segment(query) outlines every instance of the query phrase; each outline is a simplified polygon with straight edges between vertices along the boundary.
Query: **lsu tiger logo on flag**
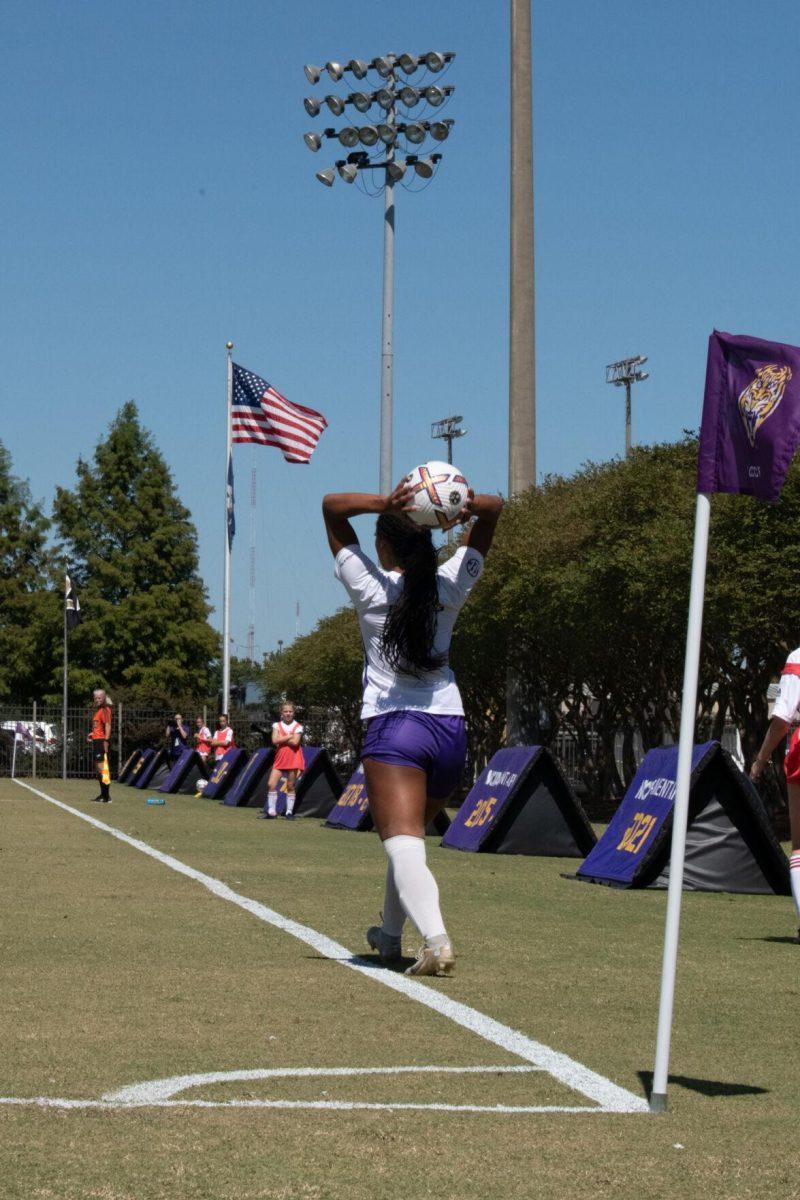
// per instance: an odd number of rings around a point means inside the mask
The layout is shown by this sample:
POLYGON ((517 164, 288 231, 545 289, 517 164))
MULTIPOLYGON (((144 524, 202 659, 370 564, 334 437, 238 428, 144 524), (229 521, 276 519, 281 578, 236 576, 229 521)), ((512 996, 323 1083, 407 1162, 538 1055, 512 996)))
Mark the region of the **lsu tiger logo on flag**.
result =
POLYGON ((750 445, 755 447, 756 435, 761 427, 777 409, 783 398, 787 382, 792 378, 792 370, 788 365, 768 364, 757 369, 754 381, 739 394, 738 404, 750 445))

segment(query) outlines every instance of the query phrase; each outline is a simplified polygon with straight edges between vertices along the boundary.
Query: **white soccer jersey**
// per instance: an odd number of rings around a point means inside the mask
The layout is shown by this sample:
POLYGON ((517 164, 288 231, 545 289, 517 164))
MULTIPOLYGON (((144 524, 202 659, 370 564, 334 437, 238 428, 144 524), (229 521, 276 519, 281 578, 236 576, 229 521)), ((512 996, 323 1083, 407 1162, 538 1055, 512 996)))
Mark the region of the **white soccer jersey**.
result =
MULTIPOLYGON (((773 709, 773 717, 778 717, 791 724, 798 722, 798 710, 800 710, 800 675, 791 672, 781 674, 779 690, 773 709)), ((786 666, 796 666, 800 672, 800 647, 789 654, 786 666)))
MULTIPOLYGON (((463 715, 463 705, 454 675, 448 664, 417 677, 393 670, 383 659, 380 646, 382 633, 389 609, 402 591, 404 580, 401 572, 385 572, 366 555, 357 544, 342 549, 335 559, 335 576, 343 583, 356 609, 365 650, 362 719, 398 710, 413 710, 442 715, 463 715)), ((484 556, 474 548, 461 547, 437 572, 439 598, 441 606, 437 618, 433 652, 435 656, 447 656, 457 615, 484 568, 484 556)))
POLYGON ((295 720, 288 725, 281 720, 273 723, 272 728, 273 732, 278 731, 281 736, 291 737, 298 733, 302 735, 304 730, 302 725, 295 720))

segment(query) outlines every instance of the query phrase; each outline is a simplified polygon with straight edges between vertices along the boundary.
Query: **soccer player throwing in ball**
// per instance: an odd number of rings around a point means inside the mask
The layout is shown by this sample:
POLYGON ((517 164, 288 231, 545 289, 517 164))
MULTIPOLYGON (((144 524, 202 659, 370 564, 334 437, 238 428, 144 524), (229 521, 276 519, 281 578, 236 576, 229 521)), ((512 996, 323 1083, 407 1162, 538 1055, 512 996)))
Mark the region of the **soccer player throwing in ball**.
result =
POLYGON ((295 708, 291 702, 286 702, 281 705, 279 721, 272 725, 272 743, 277 748, 268 783, 268 792, 267 819, 274 819, 277 815, 278 784, 282 775, 286 777, 286 819, 294 820, 295 794, 296 781, 305 764, 301 743, 303 731, 303 726, 295 720, 295 708))
MULTIPOLYGON (((786 775, 792 849, 790 860, 790 873, 792 892, 797 914, 800 919, 800 648, 790 653, 781 674, 779 692, 774 705, 772 718, 759 751, 751 766, 750 776, 754 781, 758 779, 781 741, 791 732, 788 750, 784 759, 784 771, 786 775)), ((800 930, 796 941, 800 942, 800 930)))
POLYGON ((499 497, 471 494, 459 521, 476 518, 463 544, 445 564, 439 567, 430 529, 414 524, 407 515, 414 507, 413 492, 404 480, 389 496, 353 493, 326 495, 322 509, 337 576, 356 609, 366 653, 362 714, 368 725, 362 752, 371 815, 388 857, 382 924, 367 930, 367 941, 385 963, 401 959, 401 936, 406 916, 412 920, 423 938, 423 947, 407 974, 446 976, 454 970, 453 948, 440 911, 438 886, 426 862, 425 829, 459 785, 467 752, 463 702, 447 657, 458 613, 481 574, 502 507, 499 497), (363 552, 349 518, 366 514, 378 515, 375 542, 379 566, 363 552))

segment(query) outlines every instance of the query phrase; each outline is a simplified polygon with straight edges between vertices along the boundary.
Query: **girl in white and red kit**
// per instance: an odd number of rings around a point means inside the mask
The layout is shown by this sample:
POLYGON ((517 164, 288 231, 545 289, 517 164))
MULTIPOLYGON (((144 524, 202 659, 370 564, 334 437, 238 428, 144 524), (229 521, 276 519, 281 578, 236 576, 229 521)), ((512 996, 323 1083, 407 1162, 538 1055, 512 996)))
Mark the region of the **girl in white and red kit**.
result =
POLYGON ((268 796, 267 819, 277 818, 278 785, 282 775, 286 777, 286 819, 294 820, 295 795, 296 781, 305 766, 303 751, 301 746, 303 727, 295 718, 295 708, 291 702, 285 702, 280 708, 280 720, 272 725, 272 743, 277 748, 268 783, 268 796))

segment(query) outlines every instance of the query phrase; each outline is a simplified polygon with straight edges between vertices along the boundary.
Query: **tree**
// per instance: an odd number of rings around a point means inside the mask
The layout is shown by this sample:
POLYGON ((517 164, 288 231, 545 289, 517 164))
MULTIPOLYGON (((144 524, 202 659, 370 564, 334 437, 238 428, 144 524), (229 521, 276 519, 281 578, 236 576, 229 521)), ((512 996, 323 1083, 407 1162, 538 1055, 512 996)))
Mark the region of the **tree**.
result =
POLYGON ((47 534, 49 523, 40 505, 32 500, 28 484, 12 474, 11 455, 0 442, 0 694, 5 700, 28 701, 43 694, 48 679, 52 654, 52 643, 56 643, 60 610, 55 584, 58 572, 48 573, 47 534))
POLYGON ((356 616, 352 609, 344 608, 320 621, 311 633, 296 640, 283 653, 276 655, 266 663, 265 672, 271 692, 284 695, 307 710, 318 707, 335 710, 345 739, 354 755, 358 752, 361 741, 361 690, 363 666, 363 648, 356 616))
POLYGON ((84 622, 70 637, 70 690, 84 692, 100 682, 111 690, 141 702, 170 704, 174 700, 207 695, 211 660, 218 651, 218 638, 208 623, 209 606, 198 570, 197 536, 188 511, 177 496, 169 468, 150 435, 142 426, 134 402, 125 403, 110 426, 107 438, 98 444, 91 463, 78 460, 76 489, 57 489, 53 512, 66 557, 80 593, 84 622))

